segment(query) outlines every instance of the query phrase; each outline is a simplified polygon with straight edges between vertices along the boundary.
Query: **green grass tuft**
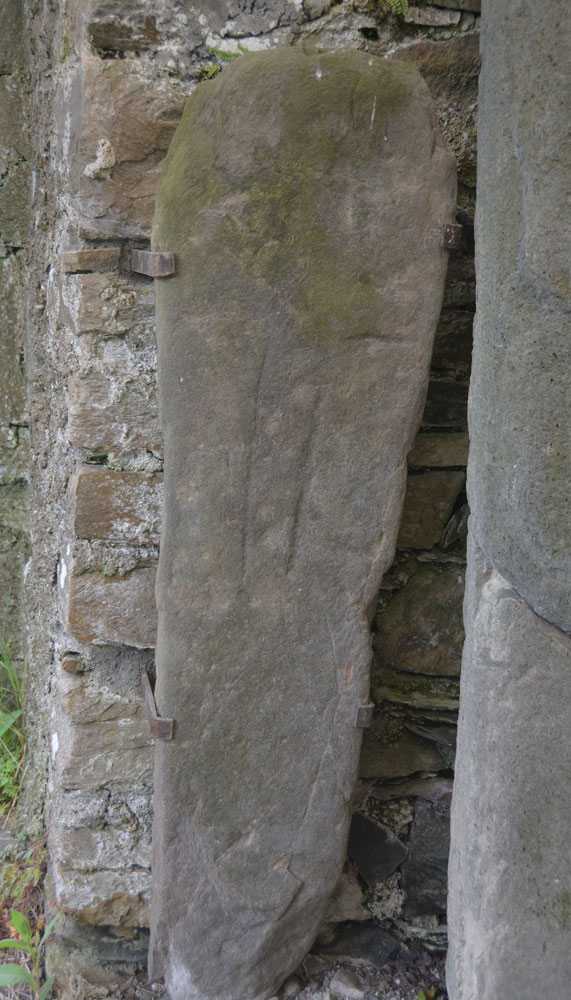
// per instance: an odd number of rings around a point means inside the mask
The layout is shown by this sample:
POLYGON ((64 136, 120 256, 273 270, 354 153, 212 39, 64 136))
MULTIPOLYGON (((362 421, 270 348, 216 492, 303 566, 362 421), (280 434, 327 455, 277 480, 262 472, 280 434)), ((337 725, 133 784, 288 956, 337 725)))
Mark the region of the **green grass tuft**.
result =
POLYGON ((219 59, 223 61, 228 62, 240 57, 241 52, 233 52, 225 50, 221 50, 213 47, 207 46, 207 50, 210 54, 219 59))
POLYGON ((14 638, 8 636, 7 625, 7 612, 5 612, 0 633, 0 816, 10 813, 15 803, 23 781, 26 750, 26 741, 24 721, 24 706, 26 670, 22 671, 16 663, 13 654, 14 638))

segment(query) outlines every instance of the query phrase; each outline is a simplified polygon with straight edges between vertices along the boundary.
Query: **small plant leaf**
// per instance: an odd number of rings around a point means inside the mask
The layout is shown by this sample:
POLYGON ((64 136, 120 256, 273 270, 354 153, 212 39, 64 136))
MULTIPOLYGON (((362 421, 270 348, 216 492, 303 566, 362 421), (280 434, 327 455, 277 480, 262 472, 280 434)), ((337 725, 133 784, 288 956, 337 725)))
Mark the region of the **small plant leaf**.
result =
POLYGON ((55 981, 55 977, 52 976, 47 979, 41 988, 39 994, 39 1000, 45 1000, 49 995, 51 991, 55 981))
POLYGON ((4 737, 5 733, 12 729, 15 722, 19 719, 22 714, 20 710, 9 713, 4 712, 0 710, 0 737, 4 737))
POLYGON ((4 939, 0 941, 0 949, 13 949, 23 951, 27 953, 31 952, 30 946, 20 941, 12 939, 4 939))
POLYGON ((44 944, 50 937, 55 927, 61 918, 61 913, 56 913, 56 914, 47 925, 40 941, 39 947, 41 948, 44 944))
POLYGON ((11 985, 19 983, 29 985, 36 991, 36 982, 33 976, 25 969, 18 965, 12 964, 7 965, 0 965, 0 986, 11 985))
POLYGON ((12 910, 10 924, 20 936, 23 942, 27 944, 31 943, 32 934, 30 925, 25 915, 16 910, 12 910))

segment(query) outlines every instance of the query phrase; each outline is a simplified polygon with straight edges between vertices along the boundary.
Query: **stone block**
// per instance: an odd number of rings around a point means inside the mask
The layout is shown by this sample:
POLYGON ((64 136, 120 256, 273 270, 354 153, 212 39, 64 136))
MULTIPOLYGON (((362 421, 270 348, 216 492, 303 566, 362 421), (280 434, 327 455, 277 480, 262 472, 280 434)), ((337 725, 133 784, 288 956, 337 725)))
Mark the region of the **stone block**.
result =
POLYGON ((403 778, 421 771, 434 771, 443 770, 447 766, 442 755, 436 746, 412 733, 402 730, 393 740, 378 731, 371 729, 365 732, 360 756, 359 775, 362 779, 386 779, 403 778))
POLYGON ((77 674, 84 673, 85 665, 78 654, 66 654, 61 661, 61 668, 68 673, 73 673, 77 674))
POLYGON ((99 272, 107 272, 115 270, 119 265, 121 251, 119 247, 104 247, 65 251, 62 256, 62 269, 64 273, 99 272))
POLYGON ((417 435, 412 450, 409 454, 408 459, 409 468, 428 467, 443 467, 466 466, 468 457, 469 440, 467 431, 449 433, 430 433, 422 432, 417 435))
POLYGON ((377 786, 371 792, 372 797, 382 802, 407 797, 417 797, 447 806, 451 804, 453 785, 452 779, 443 777, 433 778, 415 778, 398 784, 377 786))
MULTIPOLYGON (((401 949, 399 942, 379 926, 372 923, 365 924, 349 922, 338 926, 327 934, 322 933, 313 946, 312 951, 317 954, 355 964, 362 962, 381 967, 392 961, 397 960, 401 949)), ((353 989, 361 989, 360 997, 364 997, 366 992, 362 984, 359 988, 347 970, 340 970, 332 980, 331 987, 335 989, 334 997, 355 996, 348 993, 349 984, 353 983, 353 989)))
POLYGON ((377 634, 373 643, 381 661, 397 671, 410 671, 423 674, 453 676, 460 674, 464 633, 462 615, 462 606, 464 590, 464 570, 456 564, 422 564, 410 581, 398 591, 386 607, 376 617, 377 634))
POLYGON ((148 784, 152 778, 152 746, 142 700, 136 693, 130 698, 114 696, 106 689, 102 691, 88 684, 80 677, 61 673, 58 678, 58 711, 52 741, 52 753, 63 790, 91 790, 118 786, 148 784))
POLYGON ((137 449, 148 450, 162 455, 162 434, 160 430, 156 381, 153 375, 142 375, 124 380, 120 376, 112 377, 100 372, 71 375, 68 381, 69 412, 68 437, 71 443, 83 447, 96 454, 137 449))
POLYGON ((76 537, 99 539, 141 545, 155 545, 159 542, 162 498, 162 477, 151 477, 135 472, 120 472, 98 467, 82 466, 74 476, 71 485, 72 522, 76 537))
MULTIPOLYGON (((476 178, 476 151, 478 80, 480 65, 479 34, 456 35, 444 41, 423 40, 396 50, 393 56, 401 60, 414 62, 426 81, 437 106, 438 119, 445 138, 456 157, 458 169, 458 179, 461 185, 461 204, 473 213, 476 178), (465 206, 464 186, 473 189, 465 206)), ((437 7, 427 6, 415 10, 422 12, 412 16, 426 19, 453 18, 462 29, 471 15, 462 15, 460 11, 446 10, 437 7)))
POLYGON ((457 725, 444 725, 440 726, 429 723, 425 720, 411 719, 407 719, 405 725, 410 731, 418 734, 442 747, 448 748, 455 750, 457 743, 457 725))
MULTIPOLYGON (((22 648, 21 633, 21 595, 22 573, 29 547, 26 532, 5 525, 4 521, 5 513, 2 509, 2 498, 0 490, 0 588, 2 616, 6 615, 6 624, 8 635, 15 636, 15 655, 23 659, 25 654, 22 648)), ((11 516, 9 510, 6 520, 11 516)))
POLYGON ((141 837, 137 829, 115 829, 107 826, 101 829, 83 828, 63 831, 57 844, 56 855, 62 866, 74 871, 87 873, 102 870, 120 872, 126 872, 135 868, 151 870, 151 841, 141 837))
POLYGON ((144 929, 104 926, 82 925, 68 915, 58 935, 46 944, 46 970, 63 982, 71 977, 81 976, 96 990, 96 984, 108 984, 99 986, 102 992, 107 987, 112 991, 121 979, 143 972, 146 968, 148 945, 148 931, 144 929))
POLYGON ((69 283, 74 282, 74 293, 77 298, 77 307, 75 331, 77 335, 94 334, 103 338, 124 336, 140 325, 154 324, 155 298, 153 284, 118 274, 107 273, 78 274, 76 278, 68 278, 69 283))
POLYGON ((8 484, 27 479, 29 470, 29 447, 30 441, 28 428, 21 425, 8 425, 0 428, 0 484, 8 484))
POLYGON ((97 790, 89 789, 66 790, 59 800, 57 818, 58 828, 72 830, 84 828, 97 828, 103 826, 110 798, 110 793, 109 789, 97 790))
POLYGON ((348 853, 358 872, 370 889, 374 890, 376 883, 384 880, 401 865, 407 856, 407 847, 389 829, 356 812, 353 816, 350 829, 348 845, 348 853))
POLYGON ((405 22, 427 26, 447 27, 448 26, 459 24, 461 16, 461 12, 457 10, 409 6, 404 18, 405 22))
MULTIPOLYGON (((0 427, 0 486, 8 485, 27 478, 27 459, 29 452, 29 447, 19 447, 19 435, 20 427, 0 427)), ((28 445, 28 438, 24 443, 28 445)))
POLYGON ((23 88, 19 76, 0 76, 0 216, 2 220, 2 240, 8 245, 20 247, 24 246, 26 241, 31 199, 31 186, 30 149, 24 115, 23 88))
POLYGON ((273 30, 279 26, 295 23, 300 19, 300 6, 293 0, 270 0, 261 7, 245 5, 237 9, 233 0, 220 0, 209 12, 209 26, 211 31, 216 33, 223 37, 228 36, 235 38, 263 35, 273 30))
POLYGON ((240 57, 193 94, 171 148, 158 191, 152 248, 176 253, 177 274, 156 284, 161 410, 169 445, 165 473, 165 520, 157 591, 160 610, 157 694, 162 713, 177 716, 176 739, 157 748, 154 870, 151 960, 152 975, 164 975, 173 1000, 227 996, 268 997, 300 962, 315 935, 342 864, 360 740, 355 713, 367 691, 370 656, 369 609, 394 552, 408 451, 416 434, 447 262, 440 244, 441 226, 453 220, 455 196, 450 157, 440 142, 427 89, 413 68, 356 51, 322 52, 292 47, 240 57))
POLYGON ((407 489, 397 543, 400 548, 430 549, 438 542, 454 508, 455 503, 465 484, 465 474, 460 471, 428 471, 408 476, 407 489))
POLYGON ((363 904, 363 892, 353 867, 349 865, 350 871, 342 874, 330 898, 324 917, 324 923, 340 923, 348 920, 359 921, 370 919, 370 912, 363 904))
POLYGON ((448 711, 454 711, 458 710, 459 690, 459 683, 457 679, 450 677, 433 677, 421 675, 393 673, 387 670, 375 670, 372 675, 372 694, 375 702, 384 699, 399 705, 409 705, 415 708, 448 711))
POLYGON ((150 872, 137 870, 116 872, 105 870, 82 873, 66 867, 55 861, 53 876, 57 907, 66 915, 74 919, 81 925, 102 925, 108 927, 136 928, 148 926, 151 886, 150 872))
POLYGON ((0 522, 3 528, 8 530, 15 539, 26 531, 28 520, 28 490, 26 482, 19 482, 0 485, 0 522))
POLYGON ((340 970, 335 973, 330 984, 333 995, 344 1000, 364 1000, 366 993, 366 988, 365 981, 355 972, 351 970, 340 970))
POLYGON ((447 275, 443 305, 443 310, 468 310, 472 312, 475 306, 475 268, 474 257, 463 254, 451 255, 447 275))
POLYGON ((139 55, 151 48, 157 48, 161 41, 157 29, 157 15, 147 13, 144 6, 128 5, 119 13, 113 3, 104 0, 95 4, 90 14, 92 19, 89 24, 88 31, 92 46, 102 55, 109 56, 139 55))
POLYGON ((438 6, 456 10, 480 13, 481 9, 481 0, 438 0, 438 6))
POLYGON ((406 895, 404 910, 406 916, 411 917, 423 914, 435 914, 440 915, 446 913, 447 889, 447 876, 450 839, 450 818, 448 809, 440 804, 436 806, 422 799, 417 799, 415 806, 415 816, 411 832, 408 857, 403 866, 403 885, 406 895))
POLYGON ((6 257, 0 257, 0 353, 2 360, 0 367, 0 426, 3 436, 0 440, 0 462, 4 457, 3 452, 14 451, 19 443, 14 426, 27 422, 26 390, 23 369, 25 318, 25 265, 22 254, 11 254, 6 257))
POLYGON ((466 375, 470 373, 471 367, 474 315, 472 311, 444 309, 441 314, 436 334, 431 364, 432 370, 452 374, 457 373, 466 375))
POLYGON ((332 5, 332 0, 303 0, 303 8, 304 12, 310 21, 320 17, 329 10, 332 5))
MULTIPOLYGON (((477 98, 478 80, 480 69, 480 60, 479 39, 477 35, 471 36, 458 36, 442 41, 434 41, 425 39, 395 51, 394 57, 407 62, 414 62, 426 81, 433 97, 440 108, 454 101, 461 104, 477 98)), ((427 13, 436 13, 425 7, 427 13)), ((456 18, 460 21, 460 13, 456 18)))
POLYGON ((181 115, 186 96, 181 86, 163 73, 158 73, 151 65, 132 59, 102 60, 85 51, 82 63, 82 80, 77 82, 84 94, 81 114, 75 124, 78 145, 77 188, 81 235, 91 240, 112 237, 146 237, 150 232, 156 188, 163 160, 181 115))
POLYGON ((82 642, 91 643, 119 643, 142 648, 154 646, 156 641, 157 615, 155 600, 155 584, 156 570, 151 567, 143 567, 122 575, 106 576, 97 572, 90 572, 71 577, 64 615, 64 627, 68 634, 82 642))
POLYGON ((431 379, 421 425, 426 428, 435 427, 444 427, 459 428, 465 426, 467 422, 468 383, 441 379, 431 379))
POLYGON ((2 10, 3 18, 2 31, 0 35, 0 76, 9 75, 25 64, 25 49, 26 33, 24 29, 24 12, 21 0, 6 0, 2 10))

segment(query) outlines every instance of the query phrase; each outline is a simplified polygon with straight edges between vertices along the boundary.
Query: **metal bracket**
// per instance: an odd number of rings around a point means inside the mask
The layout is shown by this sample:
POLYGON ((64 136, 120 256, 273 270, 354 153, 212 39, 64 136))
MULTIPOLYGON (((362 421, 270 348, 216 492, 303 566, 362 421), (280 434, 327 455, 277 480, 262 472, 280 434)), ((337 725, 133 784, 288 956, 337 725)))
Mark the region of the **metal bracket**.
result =
POLYGON ((357 711, 356 727, 362 729, 370 727, 373 720, 373 715, 375 707, 374 703, 371 702, 366 705, 360 706, 357 711))
POLYGON ((130 267, 132 271, 156 278, 170 276, 175 274, 175 258, 173 252, 157 252, 135 249, 130 251, 130 267))
POLYGON ((149 724, 151 737, 166 740, 172 740, 174 735, 174 728, 175 720, 170 718, 161 717, 157 714, 157 710, 153 692, 148 675, 146 670, 142 669, 140 675, 143 697, 147 718, 149 724))
POLYGON ((446 250, 453 251, 459 250, 461 245, 462 231, 462 225, 456 224, 445 224, 441 230, 441 247, 446 250))

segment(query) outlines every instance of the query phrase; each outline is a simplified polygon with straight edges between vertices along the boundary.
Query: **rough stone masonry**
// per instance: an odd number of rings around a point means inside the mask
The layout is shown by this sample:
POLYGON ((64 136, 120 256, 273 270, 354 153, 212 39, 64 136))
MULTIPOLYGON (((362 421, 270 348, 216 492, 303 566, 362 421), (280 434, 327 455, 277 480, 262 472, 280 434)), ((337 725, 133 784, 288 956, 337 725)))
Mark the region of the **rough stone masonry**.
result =
POLYGON ((156 614, 154 587, 161 515, 162 438, 158 416, 153 280, 129 271, 129 250, 148 247, 158 178, 187 96, 251 51, 312 45, 410 61, 418 67, 432 93, 439 123, 458 163, 458 220, 463 226, 462 250, 450 256, 444 300, 435 338, 427 403, 412 451, 395 561, 382 580, 373 626, 372 698, 376 705, 373 725, 364 732, 351 852, 313 949, 322 955, 384 962, 412 942, 445 948, 446 857, 462 632, 461 613, 464 564, 466 405, 475 292, 472 248, 479 25, 478 0, 452 0, 431 10, 434 25, 423 24, 426 8, 410 7, 406 22, 372 0, 264 0, 264 4, 226 0, 195 6, 171 0, 78 0, 68 9, 67 0, 8 0, 0 48, 7 113, 0 123, 0 186, 8 217, 23 220, 6 241, 1 344, 5 344, 6 421, 0 446, 3 483, 0 502, 0 598, 19 604, 19 637, 28 662, 29 761, 25 793, 19 803, 19 822, 29 830, 45 823, 50 857, 49 897, 66 916, 48 950, 48 964, 62 981, 74 969, 95 983, 146 968, 150 904, 153 747, 144 713, 139 678, 141 667, 153 672, 156 614), (26 540, 25 477, 29 479, 29 545, 26 540), (25 184, 23 154, 35 183, 25 184), (26 561, 23 599, 17 582, 26 561), (365 864, 372 844, 378 865, 365 864))
POLYGON ((157 705, 161 714, 176 718, 175 739, 156 748, 151 972, 154 979, 164 974, 172 1000, 252 1000, 269 996, 303 957, 314 938, 344 859, 361 738, 356 713, 369 697, 370 621, 381 576, 393 559, 405 487, 406 462, 423 410, 433 336, 442 300, 447 256, 441 245, 442 226, 455 220, 455 161, 440 138, 428 89, 415 68, 359 52, 322 53, 297 49, 246 56, 192 95, 169 151, 157 198, 153 246, 176 254, 177 275, 157 282, 158 368, 165 455, 164 511, 158 581, 157 705))

